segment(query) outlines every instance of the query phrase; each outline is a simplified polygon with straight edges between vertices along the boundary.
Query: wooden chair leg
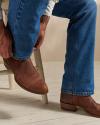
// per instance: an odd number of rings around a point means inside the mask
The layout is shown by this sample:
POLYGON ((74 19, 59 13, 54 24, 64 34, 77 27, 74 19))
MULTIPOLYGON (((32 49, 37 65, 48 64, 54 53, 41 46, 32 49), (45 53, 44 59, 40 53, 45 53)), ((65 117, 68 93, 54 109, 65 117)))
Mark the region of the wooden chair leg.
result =
MULTIPOLYGON (((45 80, 44 72, 43 67, 41 55, 40 49, 34 49, 34 54, 36 66, 41 74, 44 80, 45 80)), ((45 95, 43 95, 42 98, 43 103, 47 104, 48 103, 48 99, 47 94, 45 95)))

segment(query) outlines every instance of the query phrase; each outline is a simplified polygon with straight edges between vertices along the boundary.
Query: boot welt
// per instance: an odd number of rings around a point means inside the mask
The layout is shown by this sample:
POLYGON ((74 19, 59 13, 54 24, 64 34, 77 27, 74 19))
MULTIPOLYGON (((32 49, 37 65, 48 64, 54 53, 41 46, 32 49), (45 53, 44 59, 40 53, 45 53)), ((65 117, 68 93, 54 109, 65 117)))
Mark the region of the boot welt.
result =
POLYGON ((90 115, 94 117, 100 118, 100 115, 99 115, 92 113, 91 113, 86 109, 80 106, 73 105, 66 103, 61 102, 61 109, 68 111, 71 111, 76 112, 79 108, 79 107, 83 109, 85 111, 90 115))

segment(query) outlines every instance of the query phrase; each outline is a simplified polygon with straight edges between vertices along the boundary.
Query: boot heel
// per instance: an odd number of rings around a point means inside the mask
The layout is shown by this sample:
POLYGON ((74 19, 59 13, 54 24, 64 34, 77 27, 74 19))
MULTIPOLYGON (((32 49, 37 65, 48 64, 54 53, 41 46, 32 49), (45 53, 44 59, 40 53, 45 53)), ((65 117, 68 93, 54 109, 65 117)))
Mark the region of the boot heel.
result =
POLYGON ((61 103, 61 109, 66 110, 73 111, 77 111, 78 110, 77 106, 76 106, 69 104, 61 103))

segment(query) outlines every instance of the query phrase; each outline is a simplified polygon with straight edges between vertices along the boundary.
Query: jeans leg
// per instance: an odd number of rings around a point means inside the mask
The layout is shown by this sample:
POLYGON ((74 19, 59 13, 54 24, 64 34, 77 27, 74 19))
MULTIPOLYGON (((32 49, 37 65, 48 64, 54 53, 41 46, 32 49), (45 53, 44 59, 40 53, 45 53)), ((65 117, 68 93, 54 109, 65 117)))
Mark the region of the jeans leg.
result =
POLYGON ((94 56, 95 40, 95 36, 96 18, 96 14, 97 8, 95 0, 61 0, 61 2, 55 5, 54 12, 53 10, 53 15, 61 17, 69 18, 70 20, 69 27, 68 25, 67 40, 67 48, 66 46, 67 53, 65 57, 65 62, 64 69, 65 71, 63 76, 62 87, 62 92, 65 93, 76 95, 86 96, 91 95, 94 93, 94 56))
POLYGON ((27 59, 31 55, 33 48, 36 43, 38 36, 38 35, 40 28, 40 18, 47 6, 48 2, 48 0, 10 0, 9 8, 8 21, 8 25, 11 31, 13 38, 13 53, 15 58, 20 59, 27 59))

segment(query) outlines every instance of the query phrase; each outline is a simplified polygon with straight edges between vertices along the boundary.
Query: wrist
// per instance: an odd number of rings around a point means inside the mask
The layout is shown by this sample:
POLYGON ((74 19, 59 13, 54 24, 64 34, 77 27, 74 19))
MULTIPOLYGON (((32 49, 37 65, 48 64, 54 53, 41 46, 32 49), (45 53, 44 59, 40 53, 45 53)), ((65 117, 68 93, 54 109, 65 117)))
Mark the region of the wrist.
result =
POLYGON ((42 17, 41 15, 40 21, 41 25, 43 25, 44 30, 45 30, 47 26, 50 19, 50 16, 44 15, 42 17))

